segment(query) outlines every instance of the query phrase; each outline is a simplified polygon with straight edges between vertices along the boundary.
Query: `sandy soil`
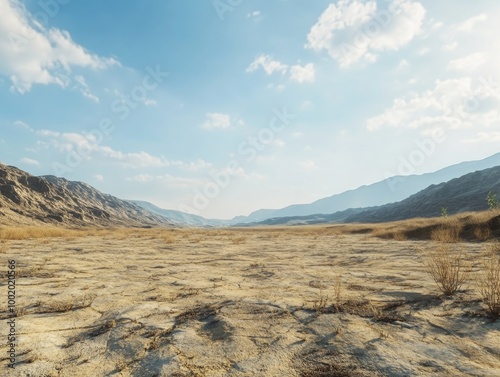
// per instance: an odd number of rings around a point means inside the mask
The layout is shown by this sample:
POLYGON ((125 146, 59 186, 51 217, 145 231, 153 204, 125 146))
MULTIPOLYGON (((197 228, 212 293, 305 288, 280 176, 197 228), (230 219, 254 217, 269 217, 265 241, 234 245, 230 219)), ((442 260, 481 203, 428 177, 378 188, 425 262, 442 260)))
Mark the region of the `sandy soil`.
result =
MULTIPOLYGON (((336 235, 323 228, 308 230, 253 229, 249 230, 168 230, 165 237, 142 235, 90 237, 66 239, 8 241, 0 255, 2 270, 6 271, 8 258, 17 261, 18 354, 16 370, 6 369, 8 349, 3 335, 0 351, 0 374, 10 376, 309 376, 500 376, 500 320, 489 319, 471 282, 453 298, 442 298, 433 281, 425 272, 417 250, 436 247, 429 241, 386 241, 364 235, 336 235)), ((2 279, 1 334, 7 333, 7 286, 2 279)), ((472 261, 488 246, 480 243, 455 244, 464 249, 472 261)))

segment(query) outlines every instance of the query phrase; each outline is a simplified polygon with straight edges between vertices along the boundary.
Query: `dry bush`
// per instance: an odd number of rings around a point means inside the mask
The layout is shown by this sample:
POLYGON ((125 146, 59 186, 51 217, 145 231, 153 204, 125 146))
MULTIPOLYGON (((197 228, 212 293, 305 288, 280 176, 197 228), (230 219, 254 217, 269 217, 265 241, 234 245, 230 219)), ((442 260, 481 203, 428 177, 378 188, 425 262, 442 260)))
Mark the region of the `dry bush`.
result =
POLYGON ((460 234, 462 229, 462 225, 457 222, 450 222, 450 223, 443 225, 434 230, 431 234, 431 238, 433 241, 447 243, 456 243, 460 241, 460 234))
POLYGON ((490 228, 486 226, 482 226, 478 225, 474 230, 474 235, 476 239, 480 241, 484 241, 488 240, 491 236, 491 232, 490 228))
POLYGON ((487 308, 489 314, 496 317, 500 316, 500 246, 498 243, 493 245, 493 246, 484 259, 481 270, 478 274, 477 281, 478 289, 487 308))
POLYGON ((320 312, 326 309, 326 306, 327 308, 329 298, 328 295, 325 295, 322 289, 320 289, 318 297, 318 299, 313 301, 313 310, 320 312))
POLYGON ((334 284, 333 287, 335 303, 337 305, 341 305, 342 303, 343 290, 343 286, 341 276, 337 276, 334 280, 334 284))
POLYGON ((438 245, 436 250, 432 252, 428 252, 424 257, 424 263, 426 270, 431 276, 438 286, 441 291, 447 296, 451 296, 458 291, 467 279, 470 268, 470 264, 467 263, 463 252, 454 251, 447 245, 438 245))
POLYGON ((246 242, 247 238, 245 237, 235 237, 237 238, 233 238, 232 241, 233 244, 238 245, 246 242))
POLYGON ((395 231, 397 232, 392 233, 392 238, 396 241, 406 241, 407 239, 407 238, 406 234, 402 231, 395 231))

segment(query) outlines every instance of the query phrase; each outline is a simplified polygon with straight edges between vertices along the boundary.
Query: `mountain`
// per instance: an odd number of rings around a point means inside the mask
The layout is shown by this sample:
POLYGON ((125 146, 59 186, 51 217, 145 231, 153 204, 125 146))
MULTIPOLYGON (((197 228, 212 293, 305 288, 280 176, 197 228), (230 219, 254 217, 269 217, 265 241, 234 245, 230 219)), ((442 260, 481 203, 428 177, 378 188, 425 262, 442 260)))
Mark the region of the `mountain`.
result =
POLYGON ((29 174, 15 167, 5 165, 0 163, 0 225, 31 225, 54 224, 69 226, 125 226, 134 227, 157 226, 171 226, 175 224, 166 218, 150 212, 134 204, 100 192, 94 188, 82 182, 72 182, 65 179, 52 176, 37 177, 29 174))
POLYGON ((500 166, 492 168, 474 172, 438 185, 433 185, 401 201, 380 206, 350 209, 330 214, 319 214, 304 216, 281 217, 268 219, 262 221, 244 225, 300 225, 326 223, 370 223, 395 221, 413 218, 425 218, 441 216, 442 208, 446 208, 449 215, 471 211, 482 211, 488 209, 486 198, 490 190, 500 198, 500 166))
POLYGON ((256 211, 245 217, 240 216, 232 219, 232 224, 241 223, 239 224, 259 222, 267 219, 276 218, 306 216, 321 214, 331 214, 351 208, 357 208, 378 206, 403 200, 433 184, 439 184, 475 171, 482 170, 500 165, 500 152, 483 160, 465 162, 448 167, 435 172, 419 175, 397 176, 369 185, 321 199, 309 204, 298 204, 275 210, 266 209, 256 211))
POLYGON ((130 200, 128 201, 139 206, 148 211, 164 217, 171 220, 183 225, 188 226, 215 227, 228 225, 228 221, 221 220, 207 219, 203 217, 186 213, 180 211, 172 210, 168 210, 160 208, 151 203, 144 201, 130 200))
POLYGON ((433 185, 406 199, 397 203, 388 204, 377 208, 373 208, 361 211, 346 218, 344 222, 382 222, 402 220, 411 218, 422 217, 435 217, 441 215, 441 209, 444 207, 450 215, 463 212, 472 211, 480 211, 488 209, 486 198, 490 191, 500 196, 500 166, 496 167, 474 172, 438 185, 433 185))

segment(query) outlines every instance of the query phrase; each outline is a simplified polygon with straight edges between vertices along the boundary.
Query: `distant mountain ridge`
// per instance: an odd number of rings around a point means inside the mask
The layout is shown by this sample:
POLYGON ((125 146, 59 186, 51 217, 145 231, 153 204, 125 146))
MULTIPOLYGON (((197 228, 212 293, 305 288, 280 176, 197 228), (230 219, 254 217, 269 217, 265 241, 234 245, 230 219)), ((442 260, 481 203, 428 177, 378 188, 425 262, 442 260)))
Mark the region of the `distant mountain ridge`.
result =
POLYGON ((500 198, 500 166, 496 167, 474 172, 438 185, 433 185, 406 199, 397 203, 393 203, 359 212, 346 218, 344 222, 380 222, 395 221, 419 217, 432 217, 441 216, 441 208, 446 208, 449 215, 463 212, 488 210, 488 206, 486 198, 490 191, 497 194, 500 198))
POLYGON ((275 210, 269 209, 263 209, 256 211, 245 217, 239 216, 232 219, 231 224, 240 224, 261 222, 267 219, 289 217, 297 217, 321 214, 331 214, 341 211, 354 208, 372 207, 400 201, 434 184, 439 184, 475 171, 482 170, 500 165, 500 152, 483 160, 463 162, 434 172, 420 175, 395 176, 373 184, 364 186, 325 198, 321 199, 309 204, 297 204, 288 206, 284 208, 275 210))
POLYGON ((53 176, 36 177, 13 166, 8 166, 0 163, 0 225, 30 225, 53 224, 68 226, 121 226, 134 227, 157 226, 173 226, 175 223, 163 217, 145 210, 138 206, 110 195, 104 194, 84 182, 74 182, 53 176))
POLYGON ((211 219, 207 219, 203 217, 174 210, 169 210, 160 208, 153 204, 146 201, 128 200, 130 202, 139 206, 148 211, 164 217, 183 225, 190 226, 215 227, 228 225, 229 221, 211 219))
POLYGON ((343 223, 369 223, 397 221, 420 217, 427 218, 441 216, 442 208, 446 208, 449 215, 471 211, 482 211, 488 209, 486 198, 490 190, 500 198, 500 166, 474 172, 437 185, 433 185, 401 201, 373 207, 348 209, 331 214, 319 214, 304 216, 271 218, 250 225, 301 225, 338 222, 343 223))

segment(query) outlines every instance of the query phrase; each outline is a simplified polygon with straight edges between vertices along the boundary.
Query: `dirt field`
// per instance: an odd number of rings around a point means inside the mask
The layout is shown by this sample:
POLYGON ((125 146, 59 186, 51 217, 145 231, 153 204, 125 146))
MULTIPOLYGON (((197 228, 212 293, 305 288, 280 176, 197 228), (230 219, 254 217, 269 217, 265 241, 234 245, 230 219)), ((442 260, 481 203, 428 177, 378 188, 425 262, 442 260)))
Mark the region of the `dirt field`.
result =
MULTIPOLYGON (((6 273, 9 260, 16 260, 16 329, 17 341, 15 370, 9 369, 7 281, 3 279, 1 293, 1 322, 0 374, 8 376, 170 376, 500 376, 500 321, 489 318, 472 279, 452 298, 444 298, 422 264, 421 252, 437 247, 433 241, 400 241, 379 239, 366 234, 340 234, 333 228, 319 227, 218 230, 145 230, 59 235, 35 239, 11 239, 1 244, 1 269, 6 273)), ((451 245, 465 251, 474 271, 489 243, 470 242, 451 245)))

